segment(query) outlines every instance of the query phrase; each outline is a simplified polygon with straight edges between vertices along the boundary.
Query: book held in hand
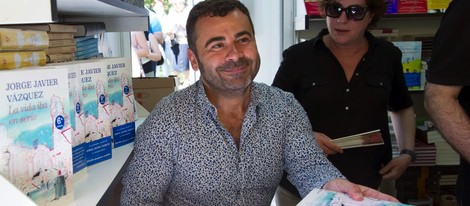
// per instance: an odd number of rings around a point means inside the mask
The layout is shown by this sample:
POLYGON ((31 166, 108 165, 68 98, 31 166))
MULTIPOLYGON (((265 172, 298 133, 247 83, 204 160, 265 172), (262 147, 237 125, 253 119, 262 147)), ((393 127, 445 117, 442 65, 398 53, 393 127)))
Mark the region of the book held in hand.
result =
POLYGON ((339 146, 343 149, 347 149, 351 148, 362 147, 378 145, 383 145, 384 143, 381 133, 379 129, 371 131, 362 133, 348 136, 335 139, 331 140, 331 141, 339 146))

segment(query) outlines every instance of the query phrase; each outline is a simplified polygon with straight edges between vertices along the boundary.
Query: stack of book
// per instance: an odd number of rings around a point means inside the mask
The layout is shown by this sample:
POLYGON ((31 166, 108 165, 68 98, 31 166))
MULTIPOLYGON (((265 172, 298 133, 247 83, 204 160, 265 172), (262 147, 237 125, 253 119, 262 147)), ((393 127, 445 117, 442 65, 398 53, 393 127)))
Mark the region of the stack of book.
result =
POLYGON ((77 26, 73 25, 51 23, 49 24, 32 24, 10 25, 6 25, 5 27, 27 30, 41 31, 46 32, 49 40, 49 45, 45 50, 47 57, 47 63, 52 63, 72 61, 75 59, 74 54, 76 50, 75 44, 73 40, 74 34, 77 30, 77 26))
POLYGON ((459 165, 459 161, 460 161, 458 153, 450 146, 437 130, 435 130, 429 129, 423 126, 418 126, 416 132, 416 138, 424 142, 425 143, 430 144, 434 143, 436 148, 436 165, 459 165))
POLYGON ((74 40, 76 44, 76 49, 75 56, 76 60, 81 60, 93 58, 100 57, 100 53, 98 48, 98 44, 99 40, 96 36, 97 35, 88 35, 90 36, 79 37, 74 39, 74 40))
POLYGON ((45 50, 47 49, 49 42, 48 37, 46 32, 36 31, 26 31, 18 29, 4 28, 0 28, 0 70, 5 69, 13 69, 26 67, 31 66, 37 66, 46 64, 46 54, 45 50))
POLYGON ((416 161, 410 164, 410 166, 434 166, 436 163, 436 147, 434 143, 428 144, 416 138, 415 145, 416 161))

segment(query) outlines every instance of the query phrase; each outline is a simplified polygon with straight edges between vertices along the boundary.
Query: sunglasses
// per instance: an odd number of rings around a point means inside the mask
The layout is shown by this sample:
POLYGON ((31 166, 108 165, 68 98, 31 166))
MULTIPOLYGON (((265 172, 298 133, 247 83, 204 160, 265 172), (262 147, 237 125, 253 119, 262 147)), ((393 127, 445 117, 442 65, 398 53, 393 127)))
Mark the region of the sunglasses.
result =
POLYGON ((345 11, 347 16, 348 20, 360 21, 363 20, 367 11, 367 7, 362 7, 357 5, 353 5, 346 8, 344 8, 339 4, 327 4, 325 8, 325 10, 326 16, 334 18, 339 18, 341 15, 343 11, 345 11))

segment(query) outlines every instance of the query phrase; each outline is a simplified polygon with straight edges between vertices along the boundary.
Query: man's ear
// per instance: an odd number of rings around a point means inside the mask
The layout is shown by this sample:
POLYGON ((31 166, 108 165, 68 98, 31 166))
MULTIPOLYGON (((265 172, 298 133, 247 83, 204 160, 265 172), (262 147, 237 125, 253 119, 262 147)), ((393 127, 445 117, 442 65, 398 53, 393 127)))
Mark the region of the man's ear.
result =
POLYGON ((194 71, 198 71, 199 69, 197 58, 195 53, 189 48, 188 49, 188 57, 192 67, 194 71))

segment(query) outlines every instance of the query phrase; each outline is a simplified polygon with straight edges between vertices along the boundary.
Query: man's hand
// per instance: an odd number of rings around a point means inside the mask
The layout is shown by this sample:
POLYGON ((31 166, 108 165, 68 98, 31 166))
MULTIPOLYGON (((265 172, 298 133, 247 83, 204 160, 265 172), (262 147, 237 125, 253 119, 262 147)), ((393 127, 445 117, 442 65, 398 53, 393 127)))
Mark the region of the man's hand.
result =
POLYGON ((352 183, 347 180, 343 179, 335 179, 328 182, 324 185, 322 189, 323 189, 340 192, 347 194, 352 199, 358 201, 362 201, 365 197, 394 202, 399 202, 397 199, 389 195, 380 192, 371 188, 364 186, 352 183))
POLYGON ((410 164, 412 160, 410 156, 405 154, 406 155, 401 155, 393 159, 380 170, 379 172, 382 176, 383 179, 390 179, 395 180, 397 179, 403 174, 410 164))

